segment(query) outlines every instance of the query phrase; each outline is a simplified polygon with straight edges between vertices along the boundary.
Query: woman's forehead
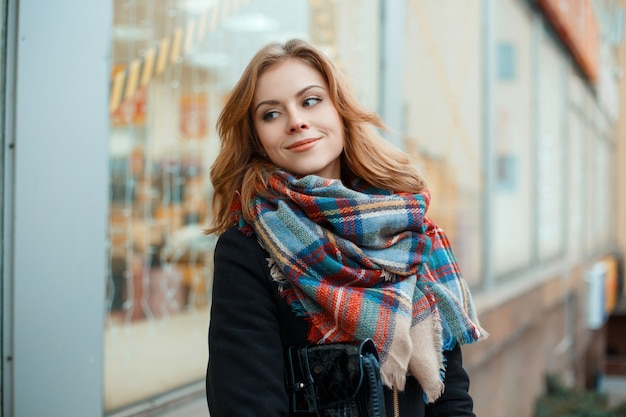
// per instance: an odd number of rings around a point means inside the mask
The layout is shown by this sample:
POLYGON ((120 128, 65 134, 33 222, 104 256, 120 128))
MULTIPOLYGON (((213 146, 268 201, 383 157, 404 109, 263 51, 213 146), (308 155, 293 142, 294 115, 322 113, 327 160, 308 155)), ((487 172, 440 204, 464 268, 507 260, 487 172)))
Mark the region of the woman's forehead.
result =
POLYGON ((324 76, 318 69, 308 62, 300 59, 291 58, 277 63, 268 68, 259 77, 256 84, 255 93, 255 101, 262 97, 277 95, 278 96, 284 93, 296 93, 301 89, 311 85, 317 85, 323 88, 328 89, 328 84, 324 76))

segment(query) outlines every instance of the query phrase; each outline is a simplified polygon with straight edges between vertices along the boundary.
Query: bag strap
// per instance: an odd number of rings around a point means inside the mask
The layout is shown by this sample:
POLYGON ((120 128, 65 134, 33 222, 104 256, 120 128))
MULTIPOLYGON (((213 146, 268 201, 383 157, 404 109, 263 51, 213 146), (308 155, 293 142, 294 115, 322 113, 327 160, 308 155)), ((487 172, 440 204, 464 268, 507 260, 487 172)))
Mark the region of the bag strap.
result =
POLYGON ((368 390, 368 396, 367 407, 368 417, 384 417, 386 413, 384 401, 384 396, 378 360, 373 353, 368 352, 363 355, 362 363, 365 375, 365 382, 363 388, 368 390))

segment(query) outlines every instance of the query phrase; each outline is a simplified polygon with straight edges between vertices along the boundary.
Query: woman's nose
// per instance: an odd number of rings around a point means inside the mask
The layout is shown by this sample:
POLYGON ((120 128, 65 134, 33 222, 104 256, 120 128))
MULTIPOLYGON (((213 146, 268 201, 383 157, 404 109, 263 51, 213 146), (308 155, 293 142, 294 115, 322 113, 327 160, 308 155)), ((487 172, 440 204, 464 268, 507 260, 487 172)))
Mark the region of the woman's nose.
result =
POLYGON ((309 127, 308 122, 306 122, 303 116, 300 112, 292 112, 289 122, 289 132, 294 133, 298 132, 309 127))

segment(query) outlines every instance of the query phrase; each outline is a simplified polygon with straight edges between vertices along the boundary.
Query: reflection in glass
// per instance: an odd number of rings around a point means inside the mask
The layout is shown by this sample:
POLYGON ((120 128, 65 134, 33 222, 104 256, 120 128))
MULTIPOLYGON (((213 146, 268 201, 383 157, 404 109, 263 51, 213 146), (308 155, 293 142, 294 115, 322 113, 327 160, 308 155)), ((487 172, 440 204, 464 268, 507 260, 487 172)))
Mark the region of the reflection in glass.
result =
POLYGON ((564 243, 562 238, 564 230, 563 211, 564 205, 564 172, 565 162, 563 158, 565 116, 565 85, 564 81, 565 69, 556 46, 545 33, 545 42, 541 43, 539 54, 538 97, 538 138, 536 154, 537 158, 537 229, 538 249, 540 260, 549 260, 563 253, 564 243))
POLYGON ((532 33, 532 13, 526 5, 516 0, 504 0, 495 4, 496 18, 496 35, 497 42, 494 99, 494 148, 496 167, 493 198, 492 257, 494 274, 498 277, 505 277, 508 273, 528 267, 532 262, 533 199, 532 166, 533 134, 532 111, 532 33))
POLYGON ((350 77, 361 100, 372 109, 376 109, 378 93, 378 45, 378 1, 286 0, 251 1, 239 0, 114 0, 110 109, 110 172, 109 267, 106 281, 108 309, 105 326, 105 410, 112 411, 203 380, 206 367, 213 248, 216 238, 203 233, 211 218, 209 170, 220 144, 214 128, 226 96, 252 55, 265 43, 300 37, 314 42, 329 54, 350 77))
POLYGON ((453 0, 438 2, 426 2, 418 0, 406 0, 405 72, 403 101, 405 108, 404 148, 421 163, 433 197, 428 213, 447 233, 466 279, 472 284, 478 283, 481 275, 481 250, 482 244, 480 198, 483 187, 481 148, 482 131, 480 108, 476 103, 481 103, 481 2, 473 0, 460 3, 453 0))

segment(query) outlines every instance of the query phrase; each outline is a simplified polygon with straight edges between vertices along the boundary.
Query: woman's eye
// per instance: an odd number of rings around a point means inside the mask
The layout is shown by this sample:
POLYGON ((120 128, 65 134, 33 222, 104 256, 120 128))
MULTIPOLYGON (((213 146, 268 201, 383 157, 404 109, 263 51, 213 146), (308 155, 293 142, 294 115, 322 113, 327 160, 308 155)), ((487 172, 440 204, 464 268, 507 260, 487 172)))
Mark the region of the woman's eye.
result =
POLYGON ((269 111, 265 113, 264 113, 262 117, 262 119, 267 121, 275 119, 277 116, 278 118, 278 112, 276 111, 269 111))
POLYGON ((311 107, 320 102, 321 102, 321 99, 316 97, 311 97, 304 100, 303 105, 305 107, 311 107))

